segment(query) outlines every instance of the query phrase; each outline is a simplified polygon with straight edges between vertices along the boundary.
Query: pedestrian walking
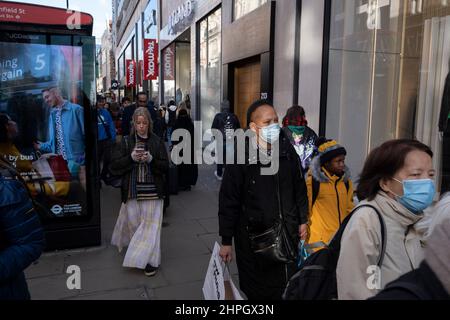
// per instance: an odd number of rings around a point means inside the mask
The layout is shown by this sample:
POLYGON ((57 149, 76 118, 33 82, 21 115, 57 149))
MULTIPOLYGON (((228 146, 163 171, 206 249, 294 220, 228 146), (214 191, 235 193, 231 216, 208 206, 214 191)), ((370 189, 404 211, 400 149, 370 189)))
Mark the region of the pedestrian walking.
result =
POLYGON ((234 239, 240 287, 249 300, 280 300, 289 277, 296 271, 296 262, 297 247, 300 238, 305 239, 307 231, 307 193, 304 179, 301 174, 298 156, 287 138, 281 131, 276 111, 269 101, 261 100, 250 105, 247 114, 247 125, 253 133, 253 138, 245 139, 246 147, 245 164, 228 164, 224 174, 219 196, 219 233, 222 238, 222 244, 220 255, 224 262, 232 261, 232 243, 234 239), (271 175, 263 174, 261 170, 274 161, 278 161, 278 171, 271 175), (279 148, 279 152, 274 151, 275 146, 279 148), (259 150, 258 156, 252 156, 259 150))
POLYGON ((118 136, 122 136, 121 127, 121 113, 119 104, 115 102, 113 102, 110 107, 110 111, 112 118, 116 131, 116 137, 118 136))
POLYGON ((120 148, 117 152, 110 166, 110 170, 113 174, 122 176, 122 204, 112 237, 112 244, 118 247, 119 251, 128 246, 123 265, 125 267, 144 269, 146 275, 151 276, 155 275, 160 265, 161 259, 161 229, 163 210, 163 199, 166 192, 165 177, 169 165, 167 152, 163 141, 152 132, 152 120, 147 108, 136 108, 133 118, 133 127, 129 136, 123 138, 120 148))
POLYGON ((159 115, 160 120, 161 118, 161 123, 162 137, 166 143, 167 141, 167 125, 165 119, 166 108, 164 104, 160 104, 158 111, 159 115))
POLYGON ((171 145, 171 137, 173 130, 173 128, 175 125, 177 114, 177 109, 178 109, 176 104, 175 101, 171 100, 172 101, 169 101, 168 107, 165 113, 165 119, 167 131, 167 140, 170 147, 171 145))
POLYGON ((385 289, 370 300, 450 300, 450 257, 449 253, 450 241, 450 194, 447 194, 433 209, 432 229, 429 238, 426 239, 425 254, 425 258, 419 268, 404 275, 387 285, 385 289))
POLYGON ((219 150, 216 150, 217 169, 214 174, 218 180, 222 180, 224 164, 226 164, 226 155, 231 153, 234 146, 234 142, 233 135, 237 129, 241 128, 239 120, 235 114, 231 112, 230 108, 230 104, 228 100, 224 100, 221 104, 221 112, 215 115, 211 129, 215 129, 220 131, 222 135, 223 139, 223 143, 222 154, 220 154, 219 150))
POLYGON ((369 154, 362 171, 357 189, 357 194, 360 201, 359 206, 370 205, 377 209, 382 217, 382 222, 372 208, 364 207, 356 211, 349 221, 342 235, 340 253, 336 270, 338 298, 346 300, 359 300, 366 299, 375 295, 389 283, 419 266, 423 259, 423 234, 416 230, 416 225, 423 217, 423 211, 432 204, 435 193, 434 177, 435 173, 432 162, 433 153, 429 147, 415 140, 391 140, 376 148, 369 154), (372 276, 380 280, 368 285, 371 274, 367 270, 378 273, 372 276))
POLYGON ((45 245, 44 234, 37 214, 34 209, 32 201, 24 183, 19 179, 19 174, 7 161, 0 157, 0 270, 0 300, 30 300, 30 295, 24 274, 24 270, 40 257, 45 245))
MULTIPOLYGON (((181 103, 177 119, 173 128, 174 132, 179 129, 184 129, 185 133, 189 134, 191 143, 189 144, 190 152, 191 156, 188 162, 177 165, 178 175, 178 189, 181 191, 190 191, 192 186, 195 186, 197 181, 198 175, 198 165, 194 163, 195 156, 194 139, 194 125, 189 115, 186 107, 181 103)), ((183 138, 178 141, 172 141, 172 147, 182 142, 183 138)), ((179 155, 183 157, 184 153, 182 150, 179 155)))
POLYGON ((109 111, 104 108, 106 100, 101 96, 97 96, 97 120, 98 134, 97 139, 98 153, 98 157, 100 174, 100 178, 106 183, 108 179, 108 170, 111 159, 113 147, 116 141, 116 131, 114 123, 111 115, 109 111))
POLYGON ((317 134, 309 127, 307 122, 304 108, 300 106, 295 105, 289 108, 283 120, 283 129, 298 155, 300 159, 302 173, 305 177, 308 170, 316 149, 315 143, 318 138, 317 134))
POLYGON ((346 149, 335 141, 322 137, 317 140, 318 155, 312 161, 310 169, 306 181, 308 192, 310 238, 308 242, 311 247, 319 248, 329 243, 332 237, 339 228, 343 221, 350 213, 354 207, 353 200, 353 185, 351 179, 349 168, 345 165, 346 149))

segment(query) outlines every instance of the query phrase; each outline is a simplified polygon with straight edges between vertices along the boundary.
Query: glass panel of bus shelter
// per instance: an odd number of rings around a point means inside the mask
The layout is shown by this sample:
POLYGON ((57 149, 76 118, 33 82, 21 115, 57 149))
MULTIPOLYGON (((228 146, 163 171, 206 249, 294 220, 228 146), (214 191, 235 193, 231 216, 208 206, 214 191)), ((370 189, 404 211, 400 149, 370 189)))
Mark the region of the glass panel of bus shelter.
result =
POLYGON ((9 38, 5 35, 0 36, 0 126, 0 155, 7 159, 18 171, 26 181, 29 189, 36 202, 46 210, 41 210, 44 219, 85 216, 89 214, 87 194, 91 191, 90 185, 86 184, 87 172, 94 172, 91 163, 93 146, 87 141, 85 133, 90 113, 84 111, 89 108, 94 95, 94 39, 90 37, 70 36, 58 36, 53 39, 41 34, 31 34, 18 40, 9 38))

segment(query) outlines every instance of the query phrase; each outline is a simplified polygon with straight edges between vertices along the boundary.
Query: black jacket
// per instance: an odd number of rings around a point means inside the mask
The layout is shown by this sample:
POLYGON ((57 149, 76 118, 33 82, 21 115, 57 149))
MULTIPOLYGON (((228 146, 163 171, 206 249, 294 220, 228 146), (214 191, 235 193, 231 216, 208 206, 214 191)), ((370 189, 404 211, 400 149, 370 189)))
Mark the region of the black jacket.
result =
MULTIPOLYGON (((231 164, 226 166, 219 196, 219 231, 223 245, 230 245, 234 237, 237 263, 239 271, 240 286, 249 299, 280 299, 286 283, 295 270, 295 265, 273 264, 262 260, 253 253, 250 247, 249 230, 256 232, 263 231, 273 226, 275 222, 279 221, 279 208, 277 195, 280 195, 281 209, 292 244, 296 247, 299 240, 298 233, 299 225, 307 223, 308 206, 307 193, 305 182, 301 174, 298 156, 285 135, 281 132, 280 139, 280 159, 278 175, 261 175, 261 169, 264 165, 259 161, 253 162, 247 160, 246 164, 231 164)), ((247 146, 246 160, 250 157, 248 150, 253 146, 251 141, 247 146)))
MULTIPOLYGON (((194 125, 189 115, 180 114, 177 119, 173 128, 174 132, 178 129, 183 129, 188 131, 191 137, 190 149, 191 153, 190 164, 185 163, 178 165, 178 184, 180 187, 184 187, 196 185, 197 180, 198 176, 198 165, 194 163, 195 156, 194 139, 194 125)), ((183 140, 182 138, 178 141, 171 141, 174 146, 182 142, 183 140)), ((181 151, 179 156, 183 156, 183 151, 181 151)))
POLYGON ((130 133, 131 129, 131 125, 132 117, 136 108, 136 104, 132 104, 125 108, 124 109, 122 115, 122 135, 124 136, 128 136, 130 133))
MULTIPOLYGON (((131 155, 136 143, 136 139, 134 135, 123 137, 121 144, 117 146, 109 168, 112 174, 118 176, 122 176, 121 197, 123 203, 127 203, 128 199, 130 178, 131 171, 136 164, 131 157, 131 155)), ((160 198, 164 198, 166 191, 166 174, 168 170, 169 164, 167 151, 163 141, 152 132, 148 141, 148 149, 153 158, 150 165, 151 171, 154 178, 157 191, 160 198)))
POLYGON ((216 114, 211 128, 214 129, 220 130, 223 136, 224 141, 226 139, 225 130, 227 129, 231 129, 236 130, 240 128, 241 128, 239 120, 236 115, 230 112, 223 112, 216 114))
POLYGON ((419 268, 404 275, 387 285, 386 288, 377 295, 369 300, 450 300, 450 294, 445 289, 433 271, 426 262, 423 262, 419 268))
POLYGON ((442 101, 440 116, 439 121, 439 131, 441 132, 445 132, 447 128, 449 114, 450 112, 450 73, 449 73, 446 78, 444 91, 442 101))
POLYGON ((28 288, 23 271, 33 262, 39 258, 45 246, 44 233, 37 215, 33 208, 33 205, 25 188, 22 183, 14 179, 6 178, 0 174, 0 285, 0 300, 21 300, 30 299, 28 288))

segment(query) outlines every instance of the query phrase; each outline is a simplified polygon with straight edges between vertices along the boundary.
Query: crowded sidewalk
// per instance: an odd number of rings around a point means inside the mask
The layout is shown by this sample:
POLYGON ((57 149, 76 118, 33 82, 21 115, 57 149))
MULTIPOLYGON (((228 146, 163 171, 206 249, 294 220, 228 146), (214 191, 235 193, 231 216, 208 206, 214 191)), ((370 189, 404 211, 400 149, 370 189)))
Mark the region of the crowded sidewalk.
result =
MULTIPOLYGON (((203 300, 202 287, 215 241, 219 242, 217 208, 220 183, 214 176, 215 166, 199 166, 199 177, 197 185, 189 192, 183 192, 170 196, 170 206, 164 215, 161 240, 162 250, 162 265, 156 276, 150 278, 144 276, 141 270, 122 267, 125 251, 118 253, 117 248, 109 244, 120 207, 120 190, 105 186, 101 190, 102 231, 102 246, 90 248, 44 253, 38 261, 26 270, 26 275, 32 300, 138 300, 203 300), (70 265, 78 265, 81 270, 81 290, 68 290, 66 283, 71 274, 65 273, 70 265)), ((233 261, 230 267, 237 285, 237 269, 233 261)))

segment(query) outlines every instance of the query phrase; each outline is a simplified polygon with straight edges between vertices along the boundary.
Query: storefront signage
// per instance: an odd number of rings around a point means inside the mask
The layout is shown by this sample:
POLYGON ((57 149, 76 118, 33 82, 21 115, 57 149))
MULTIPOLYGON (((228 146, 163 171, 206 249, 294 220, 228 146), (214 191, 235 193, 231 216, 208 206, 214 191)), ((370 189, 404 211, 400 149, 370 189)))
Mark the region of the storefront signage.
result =
POLYGON ((182 26, 186 26, 190 24, 191 20, 194 15, 195 0, 187 0, 177 8, 172 13, 169 17, 168 22, 169 34, 176 34, 182 26))
POLYGON ((133 60, 126 60, 126 86, 128 87, 135 86, 136 84, 136 62, 133 60))
POLYGON ((67 26, 68 29, 80 29, 84 26, 93 24, 93 19, 91 15, 84 13, 68 10, 43 6, 39 7, 29 4, 12 3, 10 2, 0 1, 0 22, 9 23, 21 23, 55 25, 62 26, 67 26))
POLYGON ((175 80, 174 70, 175 62, 175 44, 172 44, 166 48, 163 52, 164 66, 163 64, 164 72, 164 80, 175 80))
POLYGON ((158 44, 155 39, 144 39, 144 80, 156 80, 158 77, 158 44))
POLYGON ((118 80, 112 80, 111 83, 111 89, 113 90, 117 90, 119 86, 119 84, 118 80))

